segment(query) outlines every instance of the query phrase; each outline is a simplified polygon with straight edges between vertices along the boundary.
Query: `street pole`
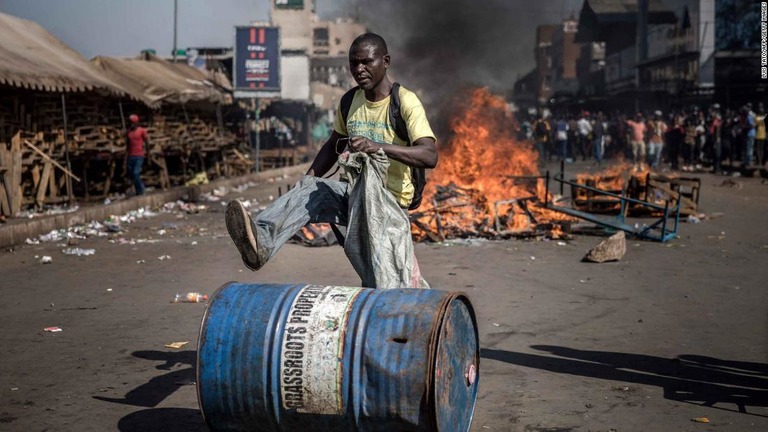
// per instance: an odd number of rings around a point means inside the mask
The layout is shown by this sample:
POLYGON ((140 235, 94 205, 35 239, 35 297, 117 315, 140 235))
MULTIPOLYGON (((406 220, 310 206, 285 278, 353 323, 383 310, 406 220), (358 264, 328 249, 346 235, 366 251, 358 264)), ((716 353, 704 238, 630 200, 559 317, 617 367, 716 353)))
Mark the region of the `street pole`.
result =
POLYGON ((173 51, 172 55, 174 64, 176 62, 177 54, 177 32, 178 10, 178 0, 174 0, 174 15, 173 38, 173 51))
POLYGON ((637 61, 636 70, 635 110, 635 112, 640 112, 640 99, 643 94, 642 89, 643 81, 641 75, 640 65, 647 60, 648 54, 648 24, 649 0, 638 0, 638 14, 636 34, 636 57, 637 61))
POLYGON ((254 169, 256 173, 260 172, 260 136, 259 125, 260 111, 259 98, 254 99, 255 104, 254 109, 254 124, 255 150, 255 156, 254 154, 255 161, 255 165, 254 169))

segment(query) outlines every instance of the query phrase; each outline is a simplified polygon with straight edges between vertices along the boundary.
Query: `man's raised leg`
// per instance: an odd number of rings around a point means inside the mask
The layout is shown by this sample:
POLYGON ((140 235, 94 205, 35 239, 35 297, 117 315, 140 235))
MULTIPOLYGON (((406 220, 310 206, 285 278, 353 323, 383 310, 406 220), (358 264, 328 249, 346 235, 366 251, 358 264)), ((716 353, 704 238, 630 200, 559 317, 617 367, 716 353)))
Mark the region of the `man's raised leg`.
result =
POLYGON ((226 216, 227 230, 240 253, 244 263, 248 268, 255 271, 262 267, 280 248, 288 240, 307 223, 333 223, 344 226, 347 224, 348 194, 348 183, 309 176, 305 176, 295 187, 276 200, 263 211, 249 213, 239 201, 233 200, 227 205, 226 216))

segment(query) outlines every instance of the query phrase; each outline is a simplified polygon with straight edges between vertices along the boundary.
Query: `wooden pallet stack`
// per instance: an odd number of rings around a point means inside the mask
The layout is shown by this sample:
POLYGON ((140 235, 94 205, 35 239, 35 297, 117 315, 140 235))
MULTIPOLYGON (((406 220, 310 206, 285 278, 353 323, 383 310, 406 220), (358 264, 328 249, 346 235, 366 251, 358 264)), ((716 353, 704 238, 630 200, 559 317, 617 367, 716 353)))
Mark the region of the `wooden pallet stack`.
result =
MULTIPOLYGON (((66 94, 66 127, 61 95, 14 90, 0 95, 0 215, 12 216, 27 208, 41 209, 45 206, 67 202, 75 195, 89 198, 104 197, 117 190, 122 191, 130 186, 130 181, 121 175, 126 148, 124 128, 118 101, 95 94, 66 94)), ((142 178, 149 187, 164 188, 182 184, 204 170, 210 180, 220 176, 232 177, 253 172, 256 161, 246 142, 231 131, 240 125, 224 124, 213 110, 195 111, 189 107, 165 105, 160 111, 149 113, 144 106, 126 102, 122 114, 126 117, 134 112, 140 115, 150 137, 150 144, 142 178)), ((261 169, 293 165, 307 158, 308 147, 287 147, 282 150, 277 149, 261 150, 261 169)))

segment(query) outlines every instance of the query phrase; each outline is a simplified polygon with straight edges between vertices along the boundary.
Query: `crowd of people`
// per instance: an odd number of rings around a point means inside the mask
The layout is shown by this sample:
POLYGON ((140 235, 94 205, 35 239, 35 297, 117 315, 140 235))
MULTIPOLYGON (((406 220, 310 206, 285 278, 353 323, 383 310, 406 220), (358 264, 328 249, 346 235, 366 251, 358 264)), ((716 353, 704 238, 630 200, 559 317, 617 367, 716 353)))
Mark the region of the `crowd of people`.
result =
POLYGON ((621 158, 632 161, 635 169, 709 172, 739 175, 744 169, 763 168, 768 160, 768 150, 766 140, 765 107, 761 101, 755 108, 750 102, 737 109, 724 109, 718 104, 713 104, 706 109, 695 106, 667 113, 657 110, 628 115, 619 111, 607 116, 601 112, 591 113, 585 110, 577 114, 557 113, 553 116, 543 115, 532 115, 521 123, 520 138, 533 141, 542 161, 562 160, 566 162, 572 162, 580 157, 584 160, 593 160, 596 165, 602 164, 605 158, 621 158))

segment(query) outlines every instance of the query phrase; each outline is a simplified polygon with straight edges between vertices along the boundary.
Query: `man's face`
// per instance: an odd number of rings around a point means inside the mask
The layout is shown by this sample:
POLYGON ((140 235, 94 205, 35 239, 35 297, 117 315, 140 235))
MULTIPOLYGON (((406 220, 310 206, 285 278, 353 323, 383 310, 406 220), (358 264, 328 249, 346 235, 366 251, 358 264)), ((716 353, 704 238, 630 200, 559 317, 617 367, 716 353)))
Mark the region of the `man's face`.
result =
POLYGON ((381 82, 386 75, 386 71, 389 65, 390 59, 389 54, 383 54, 373 45, 364 43, 351 46, 349 54, 350 70, 357 84, 364 90, 372 90, 381 82))

